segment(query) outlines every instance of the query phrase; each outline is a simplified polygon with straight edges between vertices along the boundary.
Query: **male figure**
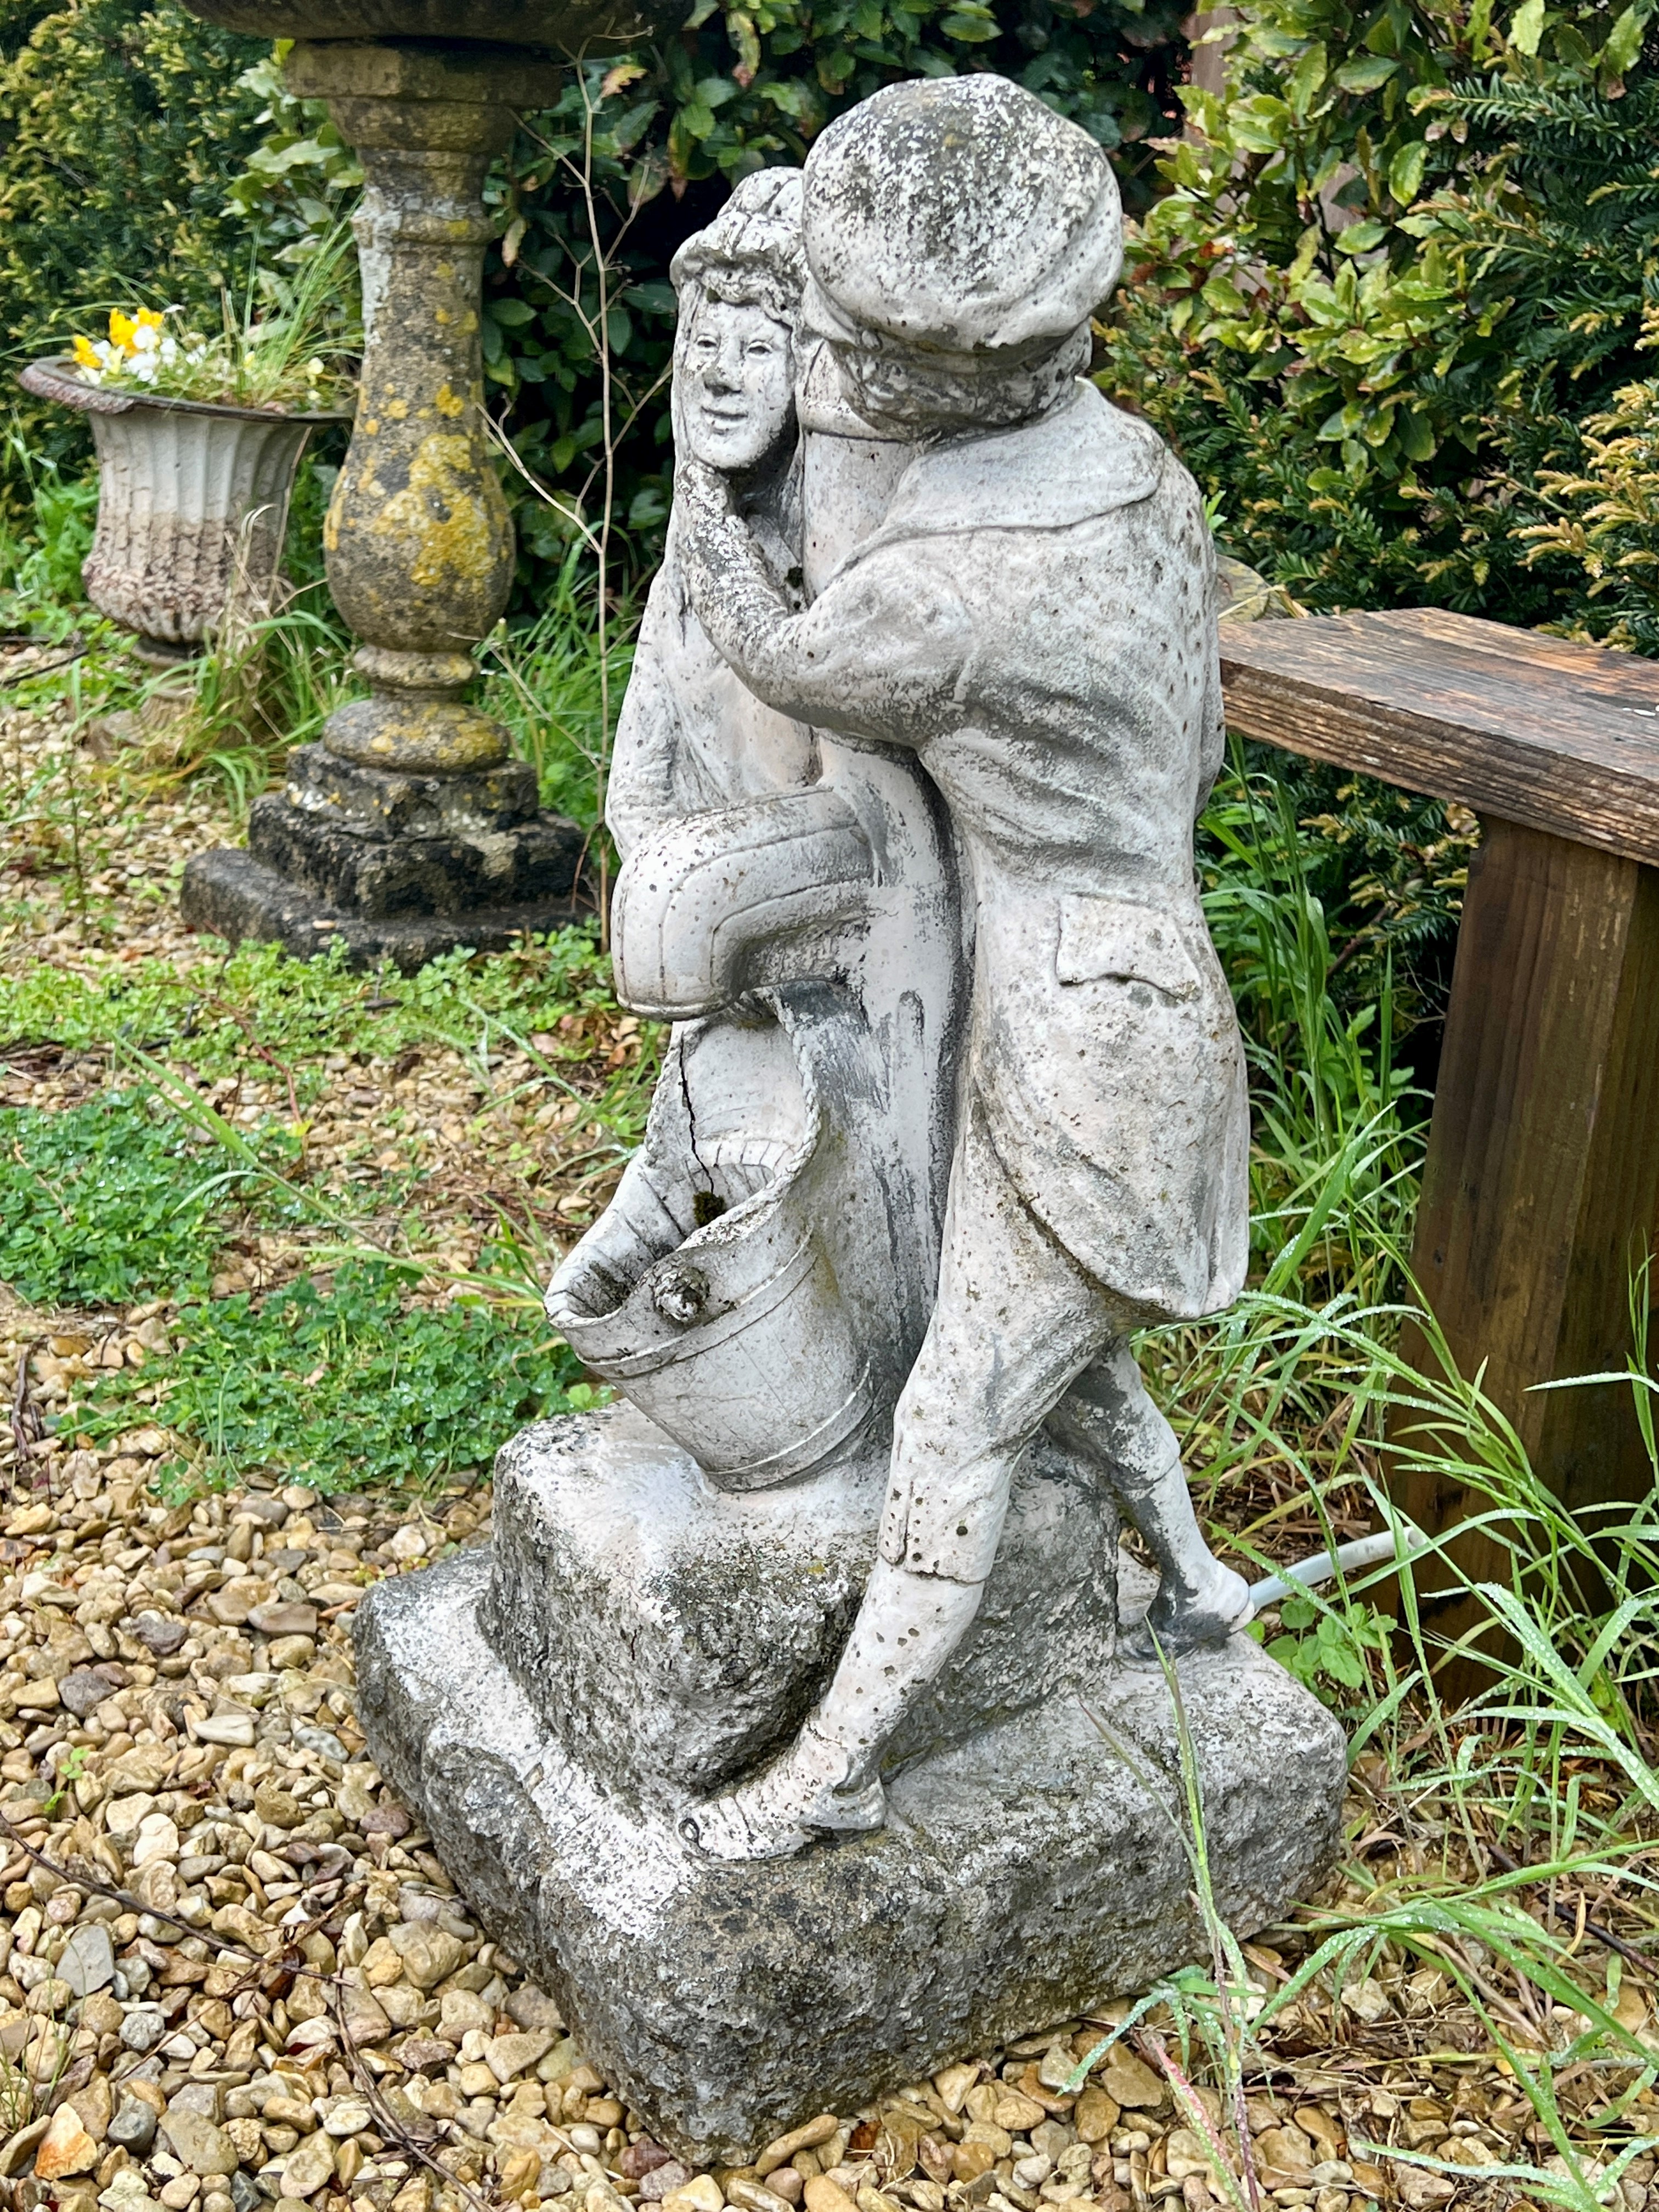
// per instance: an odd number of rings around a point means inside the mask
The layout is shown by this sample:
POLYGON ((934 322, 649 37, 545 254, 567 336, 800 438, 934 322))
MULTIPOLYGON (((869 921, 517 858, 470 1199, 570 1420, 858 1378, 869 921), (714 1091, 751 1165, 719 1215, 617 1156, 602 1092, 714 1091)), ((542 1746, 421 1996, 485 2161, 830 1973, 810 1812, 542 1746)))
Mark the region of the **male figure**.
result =
POLYGON ((788 1855, 819 1833, 881 1825, 880 1752, 908 1706, 946 1662, 971 1622, 996 1552, 1013 1464, 1043 1424, 1115 1490, 1157 1558, 1163 1577, 1147 1625, 1166 1652, 1219 1637, 1245 1614, 1245 1585, 1212 1558, 1197 1529, 1172 1433, 1146 1394, 1127 1340, 1137 1325, 1219 1311, 1243 1285, 1248 1122, 1237 1020, 1194 894, 1191 829, 1222 757, 1211 546, 1194 486, 1155 436, 1076 380, 1089 356, 1089 317, 1117 275, 1121 223, 1112 171, 1093 141, 1006 80, 981 76, 894 86, 831 125, 807 162, 803 218, 815 321, 829 331, 853 406, 876 427, 930 443, 903 478, 885 520, 801 613, 779 592, 719 476, 692 463, 679 482, 691 599, 712 641, 761 699, 786 714, 865 740, 914 746, 946 799, 972 869, 977 914, 971 1036, 936 1310, 898 1408, 879 1559, 835 1678, 793 1747, 755 1782, 687 1815, 682 1832, 700 1851, 728 1859, 788 1855))

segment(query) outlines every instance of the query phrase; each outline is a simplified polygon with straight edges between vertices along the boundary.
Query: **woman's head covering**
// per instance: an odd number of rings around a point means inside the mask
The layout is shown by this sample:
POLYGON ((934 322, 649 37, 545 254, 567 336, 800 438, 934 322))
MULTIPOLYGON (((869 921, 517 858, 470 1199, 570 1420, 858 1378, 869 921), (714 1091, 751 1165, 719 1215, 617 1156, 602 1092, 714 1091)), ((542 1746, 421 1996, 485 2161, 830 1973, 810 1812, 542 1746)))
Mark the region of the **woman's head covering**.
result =
POLYGON ((782 322, 793 325, 807 277, 801 234, 802 173, 796 169, 773 167, 752 173, 740 179, 714 222, 683 243, 671 263, 671 276, 684 309, 688 287, 712 298, 761 305, 782 322))

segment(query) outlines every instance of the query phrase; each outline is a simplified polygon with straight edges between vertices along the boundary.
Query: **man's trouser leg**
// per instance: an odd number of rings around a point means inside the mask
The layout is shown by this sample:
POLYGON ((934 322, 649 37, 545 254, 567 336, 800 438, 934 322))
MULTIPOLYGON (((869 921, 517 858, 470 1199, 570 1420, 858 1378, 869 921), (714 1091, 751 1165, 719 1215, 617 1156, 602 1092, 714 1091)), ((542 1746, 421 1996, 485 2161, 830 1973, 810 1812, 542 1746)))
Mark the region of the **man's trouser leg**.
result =
POLYGON ((937 1302, 927 1336, 896 1409, 891 1478, 881 1528, 879 1553, 848 1646, 807 1729, 847 1753, 850 1787, 868 1780, 902 1714, 950 1660, 976 1613, 1001 1532, 1013 1466, 1023 1449, 1113 1332, 1113 1311, 1099 1288, 1037 1224, 996 1158, 976 1103, 970 1104, 953 1165, 937 1302))
POLYGON ((1097 1470, 1146 1541, 1160 1571, 1160 1585, 1147 1618, 1152 1629, 1170 1653, 1211 1639, 1236 1623, 1248 1601, 1248 1585, 1214 1559, 1199 1528, 1176 1435, 1149 1395, 1127 1340, 1121 1336, 1109 1342, 1072 1386, 1047 1424, 1051 1436, 1097 1470))

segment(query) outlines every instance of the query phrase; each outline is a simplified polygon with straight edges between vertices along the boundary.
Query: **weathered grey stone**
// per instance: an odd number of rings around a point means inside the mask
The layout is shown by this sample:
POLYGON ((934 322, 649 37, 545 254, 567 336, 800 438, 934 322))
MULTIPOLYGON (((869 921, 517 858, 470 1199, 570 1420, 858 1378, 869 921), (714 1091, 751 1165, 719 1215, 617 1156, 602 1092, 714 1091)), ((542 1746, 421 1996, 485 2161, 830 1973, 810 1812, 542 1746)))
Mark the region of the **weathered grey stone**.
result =
POLYGON ((176 1652, 186 1639, 190 1630, 185 1621, 177 1615, 143 1611, 131 1621, 131 1632, 156 1657, 166 1656, 176 1652))
POLYGON ((287 758, 284 794, 291 805, 303 813, 367 836, 383 838, 453 838, 506 830, 530 820, 538 811, 537 777, 532 763, 512 759, 491 769, 459 775, 424 775, 362 768, 334 756, 325 744, 315 744, 295 748, 287 758))
POLYGON ((186 866, 180 894, 180 912, 188 926, 236 941, 251 939, 280 941, 295 956, 306 958, 325 951, 336 938, 345 945, 349 966, 369 969, 387 962, 405 974, 414 973, 428 961, 460 946, 483 951, 504 951, 528 933, 544 933, 568 927, 591 911, 581 902, 560 897, 513 906, 478 907, 455 915, 411 915, 374 921, 350 915, 302 890, 242 849, 224 848, 195 854, 186 866))
POLYGON ((83 1997, 94 1990, 103 1989, 113 1981, 116 1969, 112 1942, 108 1927, 100 1923, 84 1922, 73 1928, 56 1966, 57 1976, 66 1983, 76 1997, 83 1997))
POLYGON ((110 2142, 142 2156, 148 2152, 157 2131, 158 2117, 153 2106, 143 2100, 134 2097, 125 2097, 117 2108, 109 2127, 108 2134, 110 2142))
POLYGON ((167 2033, 166 2020, 158 2008, 148 2005, 136 2006, 126 2013, 119 2033, 120 2041, 127 2048, 143 2054, 154 2051, 167 2033))
POLYGON ((58 1687, 61 1702, 77 1719, 82 1719, 113 1692, 120 1681, 111 1680, 109 1674, 96 1668, 76 1668, 59 1679, 58 1687))
POLYGON ((373 920, 408 914, 459 915, 474 907, 572 896, 585 841, 575 823, 549 813, 497 830, 479 829, 466 836, 377 837, 297 808, 282 793, 268 793, 255 801, 249 820, 248 850, 295 885, 342 909, 373 920))
MULTIPOLYGON (((371 1591, 355 1617, 359 1679, 377 1761, 422 1814, 446 1863, 485 1922, 555 1996, 581 2045, 666 2143, 696 2160, 735 2161, 817 2109, 850 2110, 960 2054, 1033 2032, 1206 1952, 1181 1839, 1177 1737, 1164 1680, 1155 1669, 1102 1668, 1085 1699, 1068 1692, 914 1762, 891 1780, 885 1828, 790 1859, 733 1865, 702 1862, 685 1850, 668 1815, 608 1793, 581 1759, 560 1750, 478 1626, 489 1556, 471 1553, 371 1591)), ((1202 1783, 1218 1909, 1241 1936, 1264 1923, 1316 1877, 1334 1850, 1346 1760, 1340 1730, 1317 1702, 1245 1638, 1181 1660, 1182 1698, 1202 1783)))
MULTIPOLYGON (((523 1431, 497 1457, 493 1580, 483 1613, 486 1632, 552 1736, 605 1784, 666 1803, 712 1789, 757 1761, 798 1728, 848 1630, 872 1561, 886 1457, 871 1453, 803 1483, 751 1493, 714 1491, 691 1460, 623 1402, 592 1419, 561 1419, 523 1431)), ((1020 1470, 990 1587, 962 1653, 910 1716, 893 1752, 899 1759, 1097 1678, 1115 1642, 1116 1509, 1045 1443, 1020 1470)))

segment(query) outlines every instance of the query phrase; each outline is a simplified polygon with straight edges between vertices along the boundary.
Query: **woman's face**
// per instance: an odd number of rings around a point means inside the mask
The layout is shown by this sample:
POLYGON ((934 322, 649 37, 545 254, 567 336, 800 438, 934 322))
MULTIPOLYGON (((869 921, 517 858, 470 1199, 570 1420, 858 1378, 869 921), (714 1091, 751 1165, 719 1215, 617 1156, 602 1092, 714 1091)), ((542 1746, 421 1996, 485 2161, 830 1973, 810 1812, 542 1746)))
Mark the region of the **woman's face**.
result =
POLYGON ((697 312, 684 354, 684 423, 692 457, 725 473, 751 470, 766 459, 790 428, 794 404, 791 332, 757 304, 738 304, 705 298, 697 312))

